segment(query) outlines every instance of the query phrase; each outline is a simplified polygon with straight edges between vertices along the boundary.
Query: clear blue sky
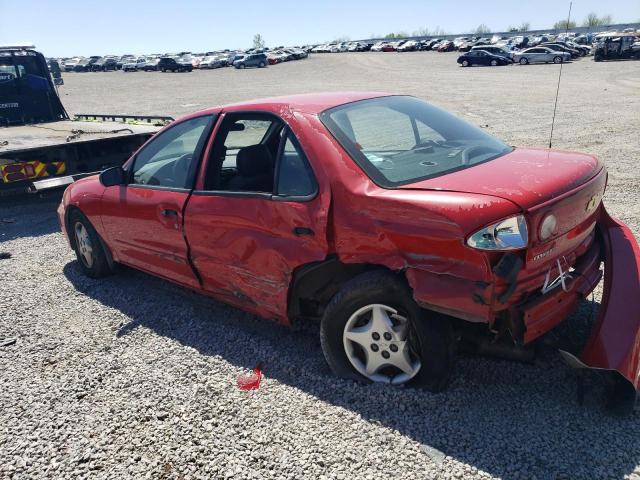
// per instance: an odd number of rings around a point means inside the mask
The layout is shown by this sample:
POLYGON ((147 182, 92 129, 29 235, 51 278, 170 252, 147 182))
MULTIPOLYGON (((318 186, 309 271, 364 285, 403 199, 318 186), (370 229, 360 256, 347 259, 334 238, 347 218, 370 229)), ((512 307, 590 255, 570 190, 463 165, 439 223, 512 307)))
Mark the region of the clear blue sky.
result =
MULTIPOLYGON (((182 51, 202 51, 226 48, 248 48, 252 43, 253 34, 260 33, 270 46, 316 43, 343 37, 354 39, 367 38, 371 35, 402 31, 410 33, 424 27, 432 29, 438 26, 450 33, 470 32, 482 23, 497 31, 527 20, 533 29, 549 28, 558 20, 566 18, 569 2, 553 0, 522 1, 516 0, 439 0, 435 1, 421 0, 383 1, 374 0, 280 1, 147 0, 0 0, 0 44, 21 41, 33 42, 46 56, 90 55, 182 51)), ((617 0, 610 2, 599 0, 573 0, 572 17, 580 24, 587 14, 593 11, 600 15, 610 14, 615 22, 640 22, 640 0, 617 0)))

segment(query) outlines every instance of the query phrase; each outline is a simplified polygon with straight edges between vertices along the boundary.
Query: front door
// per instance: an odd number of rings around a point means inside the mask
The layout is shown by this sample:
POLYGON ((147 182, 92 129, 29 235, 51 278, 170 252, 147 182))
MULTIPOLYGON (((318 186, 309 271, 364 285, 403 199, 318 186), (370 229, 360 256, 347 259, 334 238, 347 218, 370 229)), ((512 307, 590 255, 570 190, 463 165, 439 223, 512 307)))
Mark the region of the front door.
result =
POLYGON ((185 229, 190 244, 192 260, 202 279, 204 289, 221 299, 262 316, 286 322, 288 292, 293 272, 299 266, 326 258, 328 250, 326 230, 330 194, 319 186, 305 155, 293 134, 281 119, 272 114, 226 114, 217 131, 201 188, 194 190, 186 208, 185 229))
POLYGON ((188 286, 196 288, 199 284, 188 259, 188 249, 183 230, 183 218, 184 208, 192 189, 197 167, 215 119, 210 115, 192 118, 173 125, 152 138, 134 157, 127 169, 128 181, 127 185, 108 187, 105 191, 102 202, 102 223, 115 257, 121 262, 188 286))

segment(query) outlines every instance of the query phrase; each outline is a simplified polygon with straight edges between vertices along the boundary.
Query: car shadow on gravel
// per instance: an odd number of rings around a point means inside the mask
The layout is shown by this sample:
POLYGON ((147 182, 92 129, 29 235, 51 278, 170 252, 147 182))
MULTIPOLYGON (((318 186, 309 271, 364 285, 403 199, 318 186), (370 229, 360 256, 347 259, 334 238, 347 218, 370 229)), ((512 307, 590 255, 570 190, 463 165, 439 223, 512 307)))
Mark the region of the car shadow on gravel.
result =
MULTIPOLYGON (((126 315, 128 322, 114 325, 116 342, 142 328, 196 350, 203 355, 221 358, 241 371, 253 368, 257 362, 264 362, 265 388, 274 380, 305 392, 326 403, 343 408, 372 423, 385 426, 420 444, 422 451, 444 470, 449 457, 497 477, 537 479, 578 478, 620 478, 631 473, 640 462, 640 419, 637 412, 627 419, 608 415, 600 405, 599 392, 587 394, 583 407, 577 404, 575 372, 564 365, 557 353, 551 350, 542 351, 533 364, 519 364, 507 361, 474 357, 460 357, 451 387, 446 392, 435 394, 412 388, 359 383, 335 378, 325 363, 320 346, 317 325, 304 324, 294 329, 277 325, 138 271, 123 267, 117 275, 98 281, 84 277, 75 261, 64 266, 65 277, 79 292, 126 315)), ((581 316, 590 315, 593 305, 586 301, 573 320, 580 322, 581 316)))
POLYGON ((0 198, 0 244, 19 238, 28 237, 38 237, 60 231, 56 211, 61 199, 61 191, 44 197, 26 196, 4 199, 0 198))

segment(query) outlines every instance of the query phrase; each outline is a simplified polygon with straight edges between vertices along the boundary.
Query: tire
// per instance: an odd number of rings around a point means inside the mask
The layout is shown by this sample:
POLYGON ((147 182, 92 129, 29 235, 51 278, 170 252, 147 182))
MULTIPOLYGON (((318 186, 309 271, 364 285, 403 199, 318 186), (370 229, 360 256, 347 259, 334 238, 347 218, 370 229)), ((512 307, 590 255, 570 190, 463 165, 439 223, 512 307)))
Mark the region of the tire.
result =
POLYGON ((103 244, 98 234, 90 222, 83 213, 76 209, 70 213, 69 222, 69 235, 73 235, 73 243, 79 265, 84 274, 92 278, 101 278, 110 274, 111 272, 103 244))
POLYGON ((454 345, 451 325, 444 317, 424 311, 413 300, 410 289, 398 275, 385 271, 373 271, 364 273, 347 282, 329 303, 323 315, 320 329, 321 345, 327 362, 334 373, 339 376, 367 382, 376 381, 387 383, 411 383, 433 392, 443 391, 448 385, 454 365, 454 345), (399 337, 388 336, 393 330, 376 333, 372 314, 376 310, 385 312, 387 324, 393 318, 393 322, 402 319, 397 327, 407 332, 405 341, 397 342, 401 337, 401 332, 395 332, 399 337), (410 359, 406 364, 411 373, 403 373, 399 368, 385 366, 385 359, 392 361, 401 357, 410 359), (351 330, 364 328, 355 326, 363 318, 358 315, 364 316, 367 323, 372 325, 371 342, 369 346, 369 333, 358 333, 351 330), (370 359, 383 364, 369 377, 365 371, 370 359), (351 341, 345 337, 346 332, 362 336, 363 344, 351 341), (369 350, 365 358, 362 345, 366 343, 369 350), (357 366, 357 355, 366 360, 357 366), (404 348, 408 349, 403 356, 404 348))
POLYGON ((238 67, 240 69, 245 69, 246 65, 245 67, 245 64, 239 64, 238 67))
POLYGON ((553 63, 555 64, 559 64, 563 62, 563 59, 559 56, 555 56, 553 59, 553 63))
POLYGON ((498 66, 498 64, 497 60, 493 59, 495 60, 491 60, 490 65, 493 66, 498 66))
POLYGON ((260 62, 259 64, 259 68, 263 68, 265 67, 265 63, 264 62, 260 62))
POLYGON ((519 60, 520 65, 525 65, 529 64, 528 58, 524 57, 519 60))
POLYGON ((463 60, 462 65, 463 67, 467 67, 471 65, 470 64, 468 60, 463 60))

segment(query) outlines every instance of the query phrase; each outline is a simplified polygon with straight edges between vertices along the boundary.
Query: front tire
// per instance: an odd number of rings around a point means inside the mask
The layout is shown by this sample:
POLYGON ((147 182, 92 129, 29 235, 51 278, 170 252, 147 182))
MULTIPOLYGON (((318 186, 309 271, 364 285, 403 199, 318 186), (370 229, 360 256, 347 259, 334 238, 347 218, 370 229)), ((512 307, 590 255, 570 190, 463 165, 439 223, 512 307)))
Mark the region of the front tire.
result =
POLYGON ((520 65, 527 65, 529 63, 528 59, 524 57, 519 60, 520 65))
POLYGON ((492 65, 490 66, 497 66, 498 64, 497 60, 493 59, 495 60, 491 60, 490 64, 492 65))
POLYGON ((554 64, 558 64, 562 63, 563 60, 562 59, 560 56, 555 56, 553 60, 553 61, 554 64))
POLYGON ((385 271, 365 272, 347 282, 329 303, 322 318, 320 332, 322 348, 327 362, 337 376, 364 381, 398 384, 411 382, 434 392, 441 391, 448 385, 454 362, 453 336, 451 326, 445 318, 424 311, 416 304, 408 287, 398 275, 385 271))
POLYGON ((74 248, 78 262, 84 274, 92 278, 101 278, 108 275, 111 271, 103 245, 98 234, 86 216, 78 210, 74 210, 70 215, 69 220, 69 233, 73 235, 74 243, 74 248))
POLYGON ((463 60, 462 65, 464 67, 468 67, 470 64, 468 60, 463 60))

